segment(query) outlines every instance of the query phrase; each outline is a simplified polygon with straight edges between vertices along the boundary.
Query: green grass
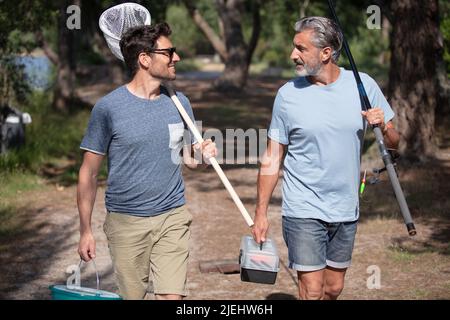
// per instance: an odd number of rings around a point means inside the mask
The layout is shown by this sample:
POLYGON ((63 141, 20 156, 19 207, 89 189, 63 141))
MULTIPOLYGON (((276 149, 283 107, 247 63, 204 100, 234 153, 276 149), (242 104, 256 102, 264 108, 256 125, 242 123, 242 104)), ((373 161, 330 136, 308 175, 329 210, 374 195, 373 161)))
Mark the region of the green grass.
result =
POLYGON ((422 289, 413 289, 411 293, 413 299, 417 299, 421 300, 427 298, 427 297, 429 294, 430 293, 426 290, 422 289))
POLYGON ((445 288, 449 291, 447 292, 450 292, 450 282, 446 282, 448 283, 445 283, 444 288, 445 288))
POLYGON ((19 219, 16 219, 15 208, 11 207, 12 206, 8 206, 6 207, 0 208, 0 222, 1 220, 0 229, 0 239, 3 239, 9 237, 15 233, 19 230, 20 230, 20 226, 19 219))
MULTIPOLYGON (((68 114, 56 113, 51 106, 51 94, 43 92, 34 92, 25 106, 19 106, 20 110, 30 113, 33 122, 26 127, 26 144, 18 150, 11 150, 6 154, 0 156, 0 235, 1 239, 13 233, 20 225, 19 208, 23 206, 23 200, 28 198, 25 193, 45 187, 45 178, 49 178, 45 173, 44 167, 61 167, 61 163, 70 163, 63 167, 63 173, 58 172, 57 176, 50 178, 57 180, 55 182, 66 185, 76 183, 78 171, 81 161, 81 153, 79 149, 79 145, 84 133, 90 114, 90 110, 81 110, 68 114)), ((105 175, 104 169, 101 175, 105 175)))
POLYGON ((389 249, 390 256, 395 262, 402 263, 408 263, 413 261, 416 257, 415 255, 402 248, 395 246, 390 246, 389 249))
POLYGON ((3 241, 21 230, 22 220, 18 214, 18 208, 22 206, 23 199, 26 197, 26 192, 42 188, 42 183, 39 177, 35 174, 24 172, 17 172, 13 174, 4 174, 0 173, 0 181, 2 182, 0 185, 0 251, 2 251, 4 246, 9 246, 8 242, 3 241))
POLYGON ((0 179, 2 182, 0 186, 0 196, 1 194, 0 202, 0 206, 5 204, 8 200, 12 200, 22 193, 25 192, 38 189, 42 186, 42 182, 40 182, 40 178, 36 175, 31 173, 23 172, 16 172, 13 174, 0 174, 0 179))
MULTIPOLYGON (((43 92, 34 92, 29 100, 30 104, 19 107, 22 111, 30 113, 33 122, 26 127, 26 144, 18 150, 11 150, 4 155, 0 156, 0 178, 2 182, 0 188, 0 198, 14 196, 17 185, 24 190, 34 187, 39 176, 45 175, 46 178, 56 179, 59 184, 68 185, 76 183, 82 159, 82 153, 78 147, 84 134, 90 115, 90 110, 69 108, 77 111, 66 114, 55 112, 51 105, 51 94, 43 92), (45 168, 57 168, 57 173, 48 175, 45 168)), ((107 177, 106 160, 99 175, 100 180, 107 177)))
POLYGON ((78 146, 82 138, 90 113, 88 110, 83 110, 69 114, 56 113, 51 107, 50 94, 40 92, 36 92, 29 98, 30 104, 20 108, 22 110, 30 113, 33 122, 26 127, 26 144, 18 150, 12 150, 5 155, 0 157, 0 173, 6 174, 10 173, 13 174, 18 171, 25 171, 37 173, 44 163, 53 157, 71 156, 76 157, 79 152, 78 146))

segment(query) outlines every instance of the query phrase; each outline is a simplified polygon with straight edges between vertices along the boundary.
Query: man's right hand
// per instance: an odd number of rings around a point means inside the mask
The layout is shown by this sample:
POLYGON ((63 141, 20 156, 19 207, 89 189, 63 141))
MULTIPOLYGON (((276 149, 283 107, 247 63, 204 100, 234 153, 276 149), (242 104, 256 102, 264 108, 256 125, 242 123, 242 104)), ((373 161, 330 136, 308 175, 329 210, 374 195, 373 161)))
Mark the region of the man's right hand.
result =
POLYGON ((258 244, 266 241, 266 234, 269 226, 267 217, 267 213, 263 213, 257 212, 254 219, 254 224, 252 227, 252 234, 254 239, 258 244))
POLYGON ((80 238, 79 246, 78 251, 79 254, 81 259, 86 262, 90 261, 90 260, 95 258, 95 246, 96 246, 94 237, 92 233, 93 232, 87 232, 83 234, 82 234, 80 238))

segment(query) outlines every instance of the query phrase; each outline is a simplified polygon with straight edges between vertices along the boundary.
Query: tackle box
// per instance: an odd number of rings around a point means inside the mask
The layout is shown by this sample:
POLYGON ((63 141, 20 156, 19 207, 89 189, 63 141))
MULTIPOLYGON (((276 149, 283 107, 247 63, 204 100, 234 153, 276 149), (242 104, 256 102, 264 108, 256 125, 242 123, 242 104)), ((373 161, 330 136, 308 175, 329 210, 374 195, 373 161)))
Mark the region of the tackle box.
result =
POLYGON ((272 240, 268 239, 261 245, 255 242, 252 236, 245 236, 241 238, 241 243, 239 259, 241 279, 242 281, 269 284, 275 284, 277 274, 279 270, 279 258, 275 244, 272 240))

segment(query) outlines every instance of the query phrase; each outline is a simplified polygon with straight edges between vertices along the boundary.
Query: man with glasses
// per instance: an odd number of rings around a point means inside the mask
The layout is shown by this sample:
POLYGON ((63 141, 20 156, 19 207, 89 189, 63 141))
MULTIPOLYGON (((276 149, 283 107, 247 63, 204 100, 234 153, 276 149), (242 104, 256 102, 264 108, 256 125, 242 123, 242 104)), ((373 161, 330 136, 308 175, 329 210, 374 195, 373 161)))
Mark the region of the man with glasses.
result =
MULTIPOLYGON (((95 242, 91 226, 91 217, 96 194, 97 178, 103 158, 108 157, 108 179, 105 201, 107 212, 103 230, 106 234, 120 293, 126 299, 141 299, 148 298, 149 277, 153 278, 153 289, 156 299, 181 299, 186 293, 187 262, 189 251, 190 226, 192 218, 185 205, 184 186, 181 171, 180 152, 183 148, 183 161, 190 168, 199 168, 198 158, 206 160, 218 153, 215 145, 210 139, 199 146, 186 132, 183 121, 162 82, 176 79, 175 64, 181 60, 169 38, 171 31, 168 24, 162 23, 152 26, 142 26, 127 30, 120 42, 121 51, 132 79, 129 83, 118 88, 99 100, 93 108, 87 130, 80 146, 85 152, 79 174, 78 191, 78 206, 80 218, 80 239, 78 252, 85 262, 95 258, 95 242), (201 156, 195 158, 191 152, 191 143, 201 156), (184 143, 187 135, 189 142, 184 143)), ((177 92, 178 97, 194 122, 193 112, 188 99, 182 93, 177 92)))

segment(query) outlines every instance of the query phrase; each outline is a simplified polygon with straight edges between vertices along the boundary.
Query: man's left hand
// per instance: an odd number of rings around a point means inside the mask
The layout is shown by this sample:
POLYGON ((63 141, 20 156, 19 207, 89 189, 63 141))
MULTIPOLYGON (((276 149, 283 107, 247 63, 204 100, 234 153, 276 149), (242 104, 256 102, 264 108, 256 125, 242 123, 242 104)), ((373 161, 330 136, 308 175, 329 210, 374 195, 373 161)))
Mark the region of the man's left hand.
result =
POLYGON ((362 113, 363 117, 367 120, 370 125, 379 125, 381 130, 383 130, 385 126, 384 117, 384 112, 381 108, 375 107, 377 108, 372 108, 366 111, 362 111, 362 113))

